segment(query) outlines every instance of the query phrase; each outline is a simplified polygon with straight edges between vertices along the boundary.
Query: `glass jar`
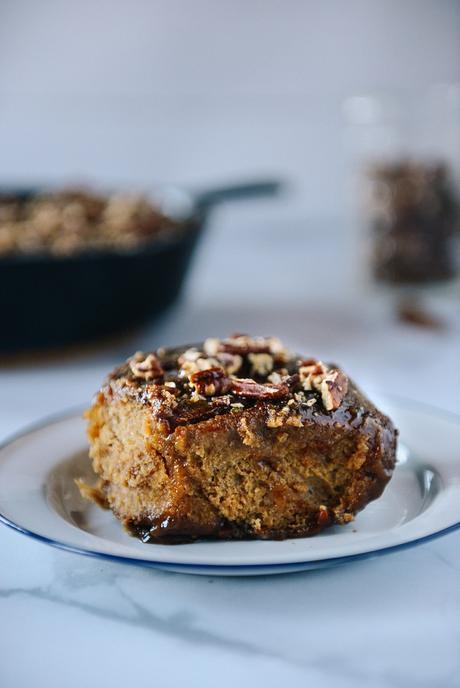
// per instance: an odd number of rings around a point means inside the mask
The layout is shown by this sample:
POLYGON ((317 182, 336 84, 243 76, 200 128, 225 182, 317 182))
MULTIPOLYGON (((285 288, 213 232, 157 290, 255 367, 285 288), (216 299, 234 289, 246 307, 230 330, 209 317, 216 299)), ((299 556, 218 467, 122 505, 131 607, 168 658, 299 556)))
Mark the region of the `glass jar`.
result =
POLYGON ((383 94, 352 97, 344 101, 349 167, 349 172, 354 180, 353 191, 359 202, 353 206, 359 210, 359 234, 356 254, 361 258, 358 271, 366 280, 397 295, 398 305, 419 300, 424 293, 436 286, 451 283, 459 272, 460 180, 460 85, 436 85, 425 93, 383 94))

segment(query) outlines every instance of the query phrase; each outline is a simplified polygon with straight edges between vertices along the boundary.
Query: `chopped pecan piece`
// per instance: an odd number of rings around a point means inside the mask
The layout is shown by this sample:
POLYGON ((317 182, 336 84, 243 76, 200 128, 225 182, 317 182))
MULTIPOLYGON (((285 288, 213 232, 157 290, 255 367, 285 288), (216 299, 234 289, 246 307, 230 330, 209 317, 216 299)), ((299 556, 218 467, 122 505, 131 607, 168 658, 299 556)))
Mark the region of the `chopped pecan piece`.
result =
POLYGON ((251 337, 247 335, 238 334, 231 337, 221 340, 214 338, 210 338, 205 341, 204 346, 205 351, 208 355, 213 356, 220 352, 243 355, 252 354, 269 354, 276 355, 277 360, 282 361, 287 360, 287 353, 278 339, 274 337, 251 337))
POLYGON ((217 406, 230 406, 232 403, 232 399, 231 395, 225 394, 227 395, 219 396, 217 397, 212 400, 212 403, 217 406))
POLYGON ((260 384, 251 379, 232 378, 227 376, 222 368, 216 367, 205 370, 196 372, 190 378, 190 382, 197 393, 208 397, 216 395, 231 393, 238 396, 261 399, 281 399, 289 396, 292 390, 298 383, 299 379, 298 375, 294 375, 284 379, 280 384, 260 384))
POLYGON ((339 407, 348 390, 348 380, 345 374, 340 369, 331 369, 324 378, 321 384, 321 390, 322 400, 326 410, 333 410, 339 407))
POLYGON ((179 357, 178 362, 180 366, 181 373, 189 377, 196 372, 216 367, 222 367, 225 373, 228 375, 236 373, 240 368, 242 364, 242 356, 225 353, 216 353, 213 357, 195 349, 188 349, 179 357))
POLYGON ((189 348, 184 351, 178 358, 178 362, 179 366, 183 366, 187 362, 191 361, 195 361, 203 355, 198 349, 194 348, 189 348))
POLYGON ((184 360, 181 364, 180 371, 181 375, 183 375, 189 378, 194 374, 201 371, 207 370, 214 367, 220 367, 218 361, 213 358, 202 357, 199 355, 194 359, 184 360))
POLYGON ((298 366, 299 364, 299 368, 304 367, 308 367, 313 366, 318 364, 319 362, 318 360, 313 358, 308 358, 310 359, 306 359, 299 361, 298 366))
POLYGON ((216 356, 219 363, 223 368, 228 375, 235 374, 241 368, 243 361, 242 357, 237 354, 233 354, 225 352, 219 352, 216 356))
POLYGON ((327 372, 327 368, 321 361, 317 361, 313 359, 310 359, 299 362, 299 375, 303 388, 308 391, 315 389, 319 391, 323 377, 327 372))
POLYGON ((251 373, 262 377, 266 377, 272 372, 273 368, 273 358, 271 354, 265 353, 249 353, 248 358, 251 364, 251 373))
POLYGON ((209 356, 214 356, 220 351, 222 351, 221 344, 221 340, 217 338, 209 338, 204 341, 203 349, 205 353, 209 356))
POLYGON ((232 354, 241 354, 243 355, 251 353, 270 353, 270 345, 263 339, 253 339, 245 335, 240 335, 236 337, 232 337, 222 340, 214 338, 207 339, 204 344, 204 349, 208 354, 213 356, 220 352, 232 354))
POLYGON ((333 410, 339 407, 348 390, 348 380, 345 374, 339 369, 329 369, 320 361, 315 361, 313 358, 299 362, 299 374, 301 383, 304 390, 315 390, 321 393, 322 402, 326 410, 333 410))
POLYGON ((238 396, 242 396, 263 399, 281 399, 288 396, 291 392, 291 388, 287 382, 283 382, 279 384, 260 384, 251 379, 231 379, 231 392, 238 396))
POLYGON ((221 394, 224 394, 229 391, 229 384, 231 381, 225 374, 224 370, 219 367, 213 367, 205 370, 198 371, 192 374, 190 378, 190 382, 198 394, 208 397, 221 394))
POLYGON ((129 365, 132 372, 135 377, 143 379, 147 381, 163 379, 164 372, 162 367, 155 355, 151 353, 146 356, 140 352, 138 352, 129 360, 129 365))

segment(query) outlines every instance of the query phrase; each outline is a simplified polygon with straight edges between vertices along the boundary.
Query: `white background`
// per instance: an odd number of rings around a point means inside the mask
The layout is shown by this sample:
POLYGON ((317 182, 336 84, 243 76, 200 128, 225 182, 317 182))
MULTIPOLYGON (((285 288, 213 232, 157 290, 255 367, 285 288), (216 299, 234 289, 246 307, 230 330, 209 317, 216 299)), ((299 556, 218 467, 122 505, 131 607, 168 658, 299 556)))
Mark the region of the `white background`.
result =
POLYGON ((389 94, 407 103, 418 116, 429 91, 436 85, 460 82, 460 3, 455 0, 329 0, 325 3, 306 0, 87 0, 76 2, 61 0, 1 0, 0 5, 0 182, 40 182, 91 178, 111 184, 169 182, 199 185, 271 172, 293 181, 296 190, 284 212, 313 217, 342 216, 347 204, 347 175, 350 153, 344 130, 343 100, 358 94, 389 94))

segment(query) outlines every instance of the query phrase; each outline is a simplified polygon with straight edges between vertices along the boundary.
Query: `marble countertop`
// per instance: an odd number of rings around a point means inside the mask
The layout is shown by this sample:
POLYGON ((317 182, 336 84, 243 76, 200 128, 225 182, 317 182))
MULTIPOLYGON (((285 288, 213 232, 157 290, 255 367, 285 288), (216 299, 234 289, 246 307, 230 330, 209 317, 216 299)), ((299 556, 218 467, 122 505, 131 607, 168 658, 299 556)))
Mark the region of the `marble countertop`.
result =
MULTIPOLYGON (((0 526, 0 688, 157 685, 163 688, 186 686, 290 686, 403 688, 460 685, 460 531, 407 551, 328 570, 244 579, 203 577, 162 572, 103 562, 52 549, 0 526)), ((446 330, 430 331, 395 323, 385 298, 358 284, 343 258, 346 246, 340 232, 319 232, 312 248, 311 233, 301 226, 250 228, 240 221, 240 234, 229 236, 229 221, 225 213, 202 245, 182 304, 156 324, 107 345, 72 353, 0 361, 0 435, 2 439, 25 424, 73 405, 87 402, 108 368, 135 349, 171 342, 194 341, 203 334, 223 335, 235 330, 282 334, 289 345, 340 362, 366 389, 373 388, 432 403, 458 413, 460 321, 457 296, 436 296, 436 307, 444 314, 446 330), (324 280, 324 251, 335 268, 333 279, 324 280), (242 256, 238 241, 243 238, 247 249, 242 256)))

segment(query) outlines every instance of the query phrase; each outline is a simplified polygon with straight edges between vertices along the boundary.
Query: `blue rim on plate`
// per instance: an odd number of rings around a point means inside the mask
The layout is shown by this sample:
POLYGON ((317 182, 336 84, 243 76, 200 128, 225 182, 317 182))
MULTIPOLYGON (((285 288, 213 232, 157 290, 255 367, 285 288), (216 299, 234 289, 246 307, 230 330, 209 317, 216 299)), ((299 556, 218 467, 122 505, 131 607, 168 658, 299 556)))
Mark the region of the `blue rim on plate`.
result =
MULTIPOLYGON (((206 571, 210 574, 217 571, 223 571, 229 574, 245 571, 263 572, 277 569, 283 572, 318 569, 335 566, 350 562, 375 558, 414 547, 426 543, 460 529, 460 521, 432 533, 404 542, 386 546, 365 552, 341 556, 292 562, 229 565, 229 564, 170 563, 162 561, 125 556, 83 548, 51 538, 24 527, 13 521, 0 511, 0 522, 13 530, 38 541, 64 551, 107 561, 173 571, 206 571)), ((79 406, 68 409, 64 412, 49 415, 36 422, 29 424, 17 432, 10 435, 0 443, 0 451, 32 432, 36 431, 71 417, 82 411, 85 407, 79 406)), ((422 409, 442 419, 449 418, 460 424, 460 416, 453 412, 422 402, 410 400, 401 396, 384 394, 386 398, 413 410, 422 409)))

